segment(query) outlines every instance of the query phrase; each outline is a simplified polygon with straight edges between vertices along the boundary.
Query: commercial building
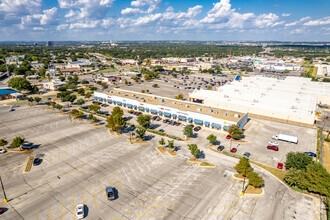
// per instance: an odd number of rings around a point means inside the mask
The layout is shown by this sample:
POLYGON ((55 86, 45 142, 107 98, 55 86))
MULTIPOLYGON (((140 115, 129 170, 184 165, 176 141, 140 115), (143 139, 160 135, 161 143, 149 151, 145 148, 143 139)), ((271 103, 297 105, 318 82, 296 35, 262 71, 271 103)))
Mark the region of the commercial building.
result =
POLYGON ((193 91, 189 96, 189 100, 199 102, 209 106, 231 109, 238 111, 248 112, 250 116, 254 116, 283 122, 309 126, 313 126, 315 118, 315 114, 317 109, 317 104, 330 104, 330 83, 314 82, 309 78, 296 77, 276 78, 258 76, 256 77, 245 77, 240 81, 234 81, 218 88, 218 91, 200 90, 193 91))
POLYGON ((20 93, 19 92, 11 89, 0 89, 0 100, 4 100, 8 99, 17 98, 13 95, 16 93, 20 93))
POLYGON ((48 89, 49 90, 54 91, 65 84, 65 82, 61 82, 61 81, 57 79, 54 79, 50 82, 44 83, 43 85, 44 89, 48 89))
POLYGON ((239 125, 242 129, 248 120, 248 114, 245 112, 226 109, 195 103, 184 101, 153 95, 135 92, 119 89, 111 89, 111 90, 102 92, 98 91, 94 91, 94 98, 99 100, 105 102, 124 107, 137 110, 151 114, 160 116, 183 122, 192 123, 208 128, 218 130, 227 130, 231 124, 239 125))

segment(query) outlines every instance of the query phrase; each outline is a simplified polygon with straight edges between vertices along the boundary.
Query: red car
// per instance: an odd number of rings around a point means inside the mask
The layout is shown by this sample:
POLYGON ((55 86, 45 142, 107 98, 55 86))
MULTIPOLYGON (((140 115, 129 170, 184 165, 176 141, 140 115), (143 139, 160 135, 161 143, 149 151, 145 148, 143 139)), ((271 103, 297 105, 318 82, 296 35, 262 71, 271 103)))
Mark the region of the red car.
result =
POLYGON ((272 149, 270 150, 278 151, 279 150, 278 146, 274 146, 270 145, 266 147, 268 148, 266 149, 272 149))
POLYGON ((283 169, 283 163, 278 163, 277 168, 279 169, 283 169))
POLYGON ((2 214, 4 210, 2 210, 4 209, 0 207, 0 214, 2 214))
POLYGON ((229 151, 232 153, 236 153, 237 151, 237 149, 235 148, 233 148, 229 151))
POLYGON ((231 135, 227 135, 226 138, 227 139, 231 139, 231 135))

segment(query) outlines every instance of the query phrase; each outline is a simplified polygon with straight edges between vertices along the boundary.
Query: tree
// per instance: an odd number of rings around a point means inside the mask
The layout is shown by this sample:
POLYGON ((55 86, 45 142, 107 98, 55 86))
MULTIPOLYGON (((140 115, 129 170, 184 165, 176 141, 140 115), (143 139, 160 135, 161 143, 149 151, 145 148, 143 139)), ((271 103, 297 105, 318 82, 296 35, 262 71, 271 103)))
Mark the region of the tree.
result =
POLYGON ((175 99, 183 100, 181 99, 185 98, 182 96, 184 95, 180 93, 180 95, 179 93, 176 97, 175 95, 175 99))
POLYGON ((299 170, 306 170, 306 167, 313 162, 312 158, 304 153, 300 152, 290 152, 286 155, 286 159, 285 166, 290 169, 293 168, 299 170))
POLYGON ((160 145, 165 145, 165 141, 164 138, 161 138, 161 140, 159 142, 160 145))
POLYGON ((15 137, 10 145, 11 147, 16 148, 20 147, 20 146, 24 143, 25 139, 18 136, 19 137, 15 137))
POLYGON ((81 80, 83 81, 80 83, 85 84, 89 84, 89 81, 85 80, 81 80))
POLYGON ((123 114, 124 114, 122 109, 120 107, 116 106, 117 107, 114 107, 111 113, 113 115, 118 115, 123 116, 123 114))
POLYGON ((63 108, 63 106, 59 104, 57 104, 56 103, 55 108, 59 110, 63 108))
POLYGON ((72 103, 74 102, 77 97, 75 96, 77 95, 69 95, 65 96, 63 99, 62 97, 62 101, 68 101, 72 103))
POLYGON ((81 106, 85 103, 84 99, 81 98, 77 100, 77 104, 81 106))
POLYGON ((207 141, 208 139, 210 143, 213 144, 217 141, 217 137, 213 134, 211 134, 207 137, 207 141))
POLYGON ((246 157, 242 157, 238 163, 234 168, 236 171, 242 175, 245 175, 245 169, 246 171, 246 175, 248 176, 251 171, 252 173, 252 167, 250 165, 249 161, 246 157))
POLYGON ((6 139, 2 138, 1 140, 0 138, 0 146, 2 146, 2 147, 8 144, 8 141, 6 139))
POLYGON ((303 178, 303 182, 306 187, 308 191, 321 194, 322 195, 330 196, 330 175, 327 171, 321 164, 314 162, 306 166, 306 171, 302 173, 303 178))
POLYGON ((85 92, 84 88, 79 88, 77 92, 79 95, 84 95, 85 92))
POLYGON ((65 81, 65 77, 61 76, 60 75, 59 79, 62 83, 63 82, 65 81))
POLYGON ((77 113, 80 111, 76 109, 72 109, 70 113, 71 115, 76 116, 80 113, 77 113))
POLYGON ((94 116, 91 112, 87 117, 88 120, 93 120, 94 116))
POLYGON ((303 181, 303 172, 305 171, 294 169, 296 168, 291 168, 290 171, 285 174, 284 181, 290 186, 295 186, 299 188, 300 189, 306 189, 306 187, 302 185, 303 181))
POLYGON ((9 81, 8 86, 18 90, 19 91, 25 90, 30 91, 32 91, 32 87, 30 82, 27 79, 19 77, 15 77, 17 78, 11 78, 9 81))
POLYGON ((92 104, 89 106, 89 110, 95 113, 95 112, 99 111, 101 107, 97 104, 92 104))
POLYGON ((242 137, 243 133, 243 132, 239 127, 238 125, 230 125, 228 131, 228 133, 233 137, 231 138, 237 139, 241 137, 242 137))
POLYGON ((145 93, 145 90, 141 90, 141 93, 145 93))
POLYGON ((32 97, 28 97, 28 100, 30 104, 32 103, 33 105, 34 98, 32 97))
POLYGON ((144 136, 145 138, 146 129, 143 127, 139 127, 136 129, 137 137, 142 140, 143 140, 144 136))
POLYGON ((249 184, 257 188, 260 188, 264 183, 264 181, 261 175, 260 177, 259 174, 255 172, 250 172, 248 175, 249 184))
POLYGON ((188 148, 193 156, 196 158, 200 153, 200 149, 198 148, 196 144, 188 144, 188 148))
POLYGON ((174 140, 168 140, 168 147, 171 149, 175 148, 174 147, 174 140))
POLYGON ((35 97, 34 100, 35 101, 38 103, 42 100, 40 97, 35 97))
POLYGON ((89 91, 85 96, 85 98, 89 99, 92 95, 91 91, 90 93, 89 91))
POLYGON ((94 91, 98 89, 98 88, 93 86, 89 88, 91 89, 89 90, 94 91))
POLYGON ((101 84, 101 85, 103 89, 104 90, 108 88, 108 84, 104 82, 101 84))
POLYGON ((138 122, 140 126, 142 126, 146 128, 149 127, 150 123, 150 116, 148 115, 142 114, 138 116, 137 121, 138 122))
POLYGON ((112 115, 112 114, 108 117, 107 121, 107 125, 105 126, 113 130, 114 131, 119 132, 126 124, 126 123, 120 114, 112 115))
POLYGON ((189 137, 190 136, 194 133, 193 132, 192 126, 188 126, 190 125, 186 126, 185 126, 183 130, 183 133, 184 135, 189 137))

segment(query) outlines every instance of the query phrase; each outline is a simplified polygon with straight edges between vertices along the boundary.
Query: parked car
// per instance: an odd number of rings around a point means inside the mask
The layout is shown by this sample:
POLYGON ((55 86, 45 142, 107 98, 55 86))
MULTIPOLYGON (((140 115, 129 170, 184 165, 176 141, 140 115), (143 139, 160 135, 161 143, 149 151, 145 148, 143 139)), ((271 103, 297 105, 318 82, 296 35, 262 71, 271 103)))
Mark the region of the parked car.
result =
POLYGON ((165 132, 164 129, 159 129, 159 132, 165 132))
POLYGON ((41 164, 42 160, 41 158, 36 157, 33 162, 33 165, 36 166, 40 164, 41 164))
POLYGON ((273 151, 278 151, 279 150, 278 146, 274 146, 270 145, 266 147, 268 148, 266 149, 275 150, 273 151))
POLYGON ((245 152, 244 155, 244 156, 249 157, 251 154, 249 152, 245 152))
POLYGON ((202 129, 201 128, 200 126, 196 126, 194 129, 195 132, 197 132, 202 129))
POLYGON ((0 154, 3 154, 7 152, 6 150, 2 149, 0 149, 0 154))
POLYGON ((231 135, 227 135, 226 138, 227 139, 231 139, 231 135))
POLYGON ((135 112, 132 110, 127 111, 131 114, 133 114, 135 112))
POLYGON ((2 214, 4 212, 3 208, 0 207, 0 214, 2 214))
POLYGON ((237 149, 235 148, 233 148, 229 151, 232 153, 236 153, 237 151, 237 149))
POLYGON ((217 150, 220 151, 224 150, 225 147, 220 145, 221 146, 218 146, 217 150))
POLYGON ((279 144, 279 143, 274 141, 270 141, 269 144, 270 145, 274 146, 278 146, 279 144))
MULTIPOLYGON (((162 119, 158 116, 157 115, 156 121, 160 121, 162 119)), ((143 114, 141 112, 138 113, 143 114)))
POLYGON ((283 163, 278 163, 277 168, 279 169, 283 169, 283 163))
POLYGON ((75 212, 76 210, 76 217, 77 219, 81 219, 84 218, 84 214, 85 216, 84 211, 84 204, 78 204, 76 207, 75 212))
POLYGON ((304 152, 305 154, 312 157, 316 157, 316 154, 312 152, 304 152))
POLYGON ((112 187, 106 187, 106 193, 108 200, 114 200, 115 198, 115 193, 112 187))
POLYGON ((177 126, 181 125, 181 122, 176 122, 175 126, 176 125, 177 126))

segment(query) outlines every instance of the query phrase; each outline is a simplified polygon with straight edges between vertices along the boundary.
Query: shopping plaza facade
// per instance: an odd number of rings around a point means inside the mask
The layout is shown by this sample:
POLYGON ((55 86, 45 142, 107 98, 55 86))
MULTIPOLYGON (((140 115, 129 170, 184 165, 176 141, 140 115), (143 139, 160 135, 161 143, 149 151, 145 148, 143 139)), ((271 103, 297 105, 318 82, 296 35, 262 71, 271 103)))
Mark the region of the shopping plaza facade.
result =
POLYGON ((202 126, 206 128, 217 130, 227 130, 231 124, 237 125, 243 129, 248 120, 248 113, 244 112, 233 111, 228 109, 223 109, 216 107, 212 107, 197 103, 174 99, 148 94, 119 89, 113 89, 105 91, 94 91, 94 98, 100 101, 129 109, 133 109, 153 115, 157 115, 166 118, 182 122, 191 123, 202 126))

